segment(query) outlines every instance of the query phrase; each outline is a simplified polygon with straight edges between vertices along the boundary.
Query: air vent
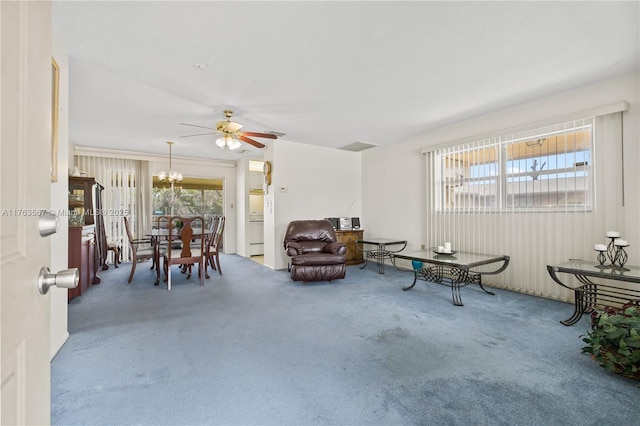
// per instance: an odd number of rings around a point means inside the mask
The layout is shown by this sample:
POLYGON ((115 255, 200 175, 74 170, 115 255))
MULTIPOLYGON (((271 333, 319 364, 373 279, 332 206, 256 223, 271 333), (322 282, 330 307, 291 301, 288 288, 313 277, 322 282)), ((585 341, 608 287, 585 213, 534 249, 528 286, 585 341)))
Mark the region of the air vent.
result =
POLYGON ((337 148, 337 149, 356 152, 362 151, 371 148, 378 146, 378 145, 360 141, 359 141, 340 147, 337 148))

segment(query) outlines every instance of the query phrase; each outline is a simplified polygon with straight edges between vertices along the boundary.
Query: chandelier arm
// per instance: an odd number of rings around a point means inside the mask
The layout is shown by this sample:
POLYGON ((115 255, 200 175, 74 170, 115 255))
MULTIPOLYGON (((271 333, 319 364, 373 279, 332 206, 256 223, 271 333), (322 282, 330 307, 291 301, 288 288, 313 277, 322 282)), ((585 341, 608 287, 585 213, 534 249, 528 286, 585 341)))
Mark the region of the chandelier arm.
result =
POLYGON ((169 172, 162 171, 158 174, 158 178, 160 182, 164 182, 165 180, 173 186, 174 182, 181 183, 183 179, 183 175, 179 172, 173 171, 172 166, 172 146, 175 142, 169 141, 167 143, 169 146, 169 172))

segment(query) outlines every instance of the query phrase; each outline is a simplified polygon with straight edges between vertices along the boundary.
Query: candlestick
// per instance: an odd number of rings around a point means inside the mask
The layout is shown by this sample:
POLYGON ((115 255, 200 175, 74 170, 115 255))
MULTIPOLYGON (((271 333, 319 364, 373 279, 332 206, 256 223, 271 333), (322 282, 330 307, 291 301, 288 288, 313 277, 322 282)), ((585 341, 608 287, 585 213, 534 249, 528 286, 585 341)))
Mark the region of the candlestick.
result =
POLYGON ((595 244, 595 248, 593 248, 597 251, 603 252, 607 251, 607 246, 604 244, 595 244))
POLYGON ((607 236, 611 239, 607 247, 607 256, 610 260, 611 266, 615 266, 616 247, 614 243, 614 242, 617 237, 613 237, 608 235, 613 231, 609 231, 607 236))
POLYGON ((616 238, 614 241, 614 245, 616 246, 620 246, 625 247, 629 245, 627 241, 620 238, 616 238))
POLYGON ((616 238, 620 237, 620 233, 616 231, 609 231, 606 233, 606 237, 611 238, 616 238))
POLYGON ((627 270, 624 266, 628 259, 628 256, 625 250, 624 251, 624 246, 618 246, 617 249, 614 263, 618 264, 620 269, 625 270, 627 270))

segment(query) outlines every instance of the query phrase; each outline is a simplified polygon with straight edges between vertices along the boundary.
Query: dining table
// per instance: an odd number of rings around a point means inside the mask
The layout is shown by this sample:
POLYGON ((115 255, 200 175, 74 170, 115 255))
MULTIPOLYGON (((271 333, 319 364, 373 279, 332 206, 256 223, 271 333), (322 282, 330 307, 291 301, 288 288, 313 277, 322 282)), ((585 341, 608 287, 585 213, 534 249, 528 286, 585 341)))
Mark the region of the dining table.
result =
MULTIPOLYGON (((153 228, 151 231, 146 233, 146 236, 151 238, 154 250, 154 259, 157 271, 157 275, 155 285, 159 285, 160 275, 160 252, 161 242, 169 240, 171 235, 172 245, 172 248, 180 249, 183 245, 178 241, 180 238, 180 229, 176 228, 171 228, 171 234, 168 228, 153 228)), ((203 234, 205 237, 205 244, 209 239, 208 237, 215 231, 208 228, 198 227, 192 227, 192 238, 200 238, 203 234)), ((205 266, 205 277, 209 278, 208 274, 205 266)))

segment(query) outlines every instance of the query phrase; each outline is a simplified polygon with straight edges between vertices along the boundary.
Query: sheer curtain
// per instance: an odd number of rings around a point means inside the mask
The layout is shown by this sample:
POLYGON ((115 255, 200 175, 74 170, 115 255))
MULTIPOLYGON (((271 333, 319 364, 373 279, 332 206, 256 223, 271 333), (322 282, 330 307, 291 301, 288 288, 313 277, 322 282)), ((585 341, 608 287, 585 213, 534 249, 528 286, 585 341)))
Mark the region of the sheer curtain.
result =
POLYGON ((553 143, 553 134, 543 142, 533 138, 525 148, 544 152, 516 154, 518 142, 524 144, 527 138, 519 139, 514 134, 487 138, 467 143, 453 143, 437 149, 426 148, 427 201, 426 240, 430 246, 443 245, 443 241, 450 241, 454 249, 512 256, 509 268, 500 275, 487 276, 487 284, 503 288, 569 302, 573 301, 573 293, 555 284, 547 274, 546 265, 577 258, 595 261, 594 244, 607 243, 605 235, 608 230, 624 231, 621 227, 624 223, 622 165, 621 112, 614 112, 575 122, 559 130, 567 145, 550 148, 546 144, 553 143), (587 122, 593 137, 590 158, 585 159, 576 155, 581 126, 587 122))
POLYGON ((129 259, 130 250, 123 220, 124 215, 128 217, 134 237, 141 237, 150 229, 151 207, 151 175, 148 161, 75 155, 75 164, 80 170, 85 171, 104 187, 103 196, 103 216, 107 238, 110 241, 118 242, 122 249, 122 257, 125 262, 129 259))

